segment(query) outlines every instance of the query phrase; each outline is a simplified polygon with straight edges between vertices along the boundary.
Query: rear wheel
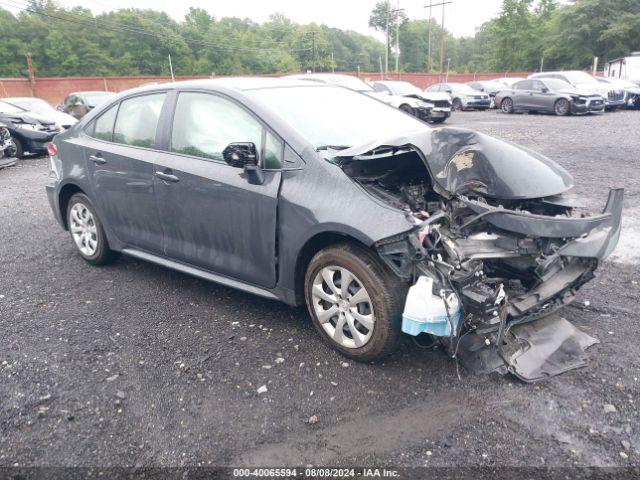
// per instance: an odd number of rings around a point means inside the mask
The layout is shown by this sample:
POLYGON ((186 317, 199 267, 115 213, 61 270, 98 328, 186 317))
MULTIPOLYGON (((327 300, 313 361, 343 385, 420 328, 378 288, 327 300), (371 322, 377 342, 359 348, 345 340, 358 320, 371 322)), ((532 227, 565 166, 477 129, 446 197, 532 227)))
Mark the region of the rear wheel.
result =
POLYGON ((11 142, 14 148, 14 155, 15 157, 20 159, 24 157, 24 149, 20 140, 15 137, 11 137, 10 143, 11 142))
POLYGON ((568 100, 563 98, 556 100, 554 107, 555 114, 559 116, 566 116, 570 114, 570 104, 568 100))
POLYGON ((392 352, 399 344, 402 313, 407 287, 403 282, 392 273, 372 251, 352 244, 340 244, 324 249, 315 255, 308 266, 305 278, 305 299, 315 327, 326 342, 347 357, 360 361, 369 361, 376 360, 392 352))
POLYGON ((95 210, 88 197, 83 194, 77 193, 70 198, 67 208, 67 223, 71 236, 78 251, 84 260, 93 265, 103 265, 111 262, 117 258, 117 253, 113 251, 109 248, 108 242, 101 223, 95 210))
POLYGON ((443 117, 439 118, 434 118, 429 120, 430 123, 437 124, 443 123, 446 119, 448 117, 443 117))
POLYGON ((500 107, 502 112, 508 114, 512 114, 514 111, 514 106, 513 101, 512 99, 507 97, 508 98, 504 98, 501 102, 501 107, 500 107))

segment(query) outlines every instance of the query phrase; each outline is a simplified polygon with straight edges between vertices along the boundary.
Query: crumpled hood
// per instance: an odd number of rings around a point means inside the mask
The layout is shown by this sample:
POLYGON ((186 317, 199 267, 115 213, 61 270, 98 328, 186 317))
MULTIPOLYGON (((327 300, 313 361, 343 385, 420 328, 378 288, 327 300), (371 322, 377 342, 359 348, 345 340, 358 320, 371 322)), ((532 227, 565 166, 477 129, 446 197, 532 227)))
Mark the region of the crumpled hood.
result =
POLYGON ((31 112, 26 112, 22 113, 10 113, 0 114, 4 118, 14 123, 25 123, 35 125, 41 124, 44 125, 52 125, 56 123, 52 120, 39 114, 31 112))
POLYGON ((421 153, 432 178, 437 185, 450 194, 476 194, 491 198, 508 200, 541 198, 560 194, 573 187, 573 179, 567 171, 547 157, 532 151, 478 132, 466 129, 445 127, 434 129, 424 129, 408 132, 381 140, 374 140, 365 144, 338 151, 332 152, 335 161, 339 164, 344 162, 349 158, 364 156, 382 148, 402 149, 413 148, 421 153))
POLYGON ((370 91, 362 93, 366 93, 365 94, 397 108, 403 104, 407 104, 414 108, 422 107, 422 100, 414 98, 387 94, 380 92, 370 91))

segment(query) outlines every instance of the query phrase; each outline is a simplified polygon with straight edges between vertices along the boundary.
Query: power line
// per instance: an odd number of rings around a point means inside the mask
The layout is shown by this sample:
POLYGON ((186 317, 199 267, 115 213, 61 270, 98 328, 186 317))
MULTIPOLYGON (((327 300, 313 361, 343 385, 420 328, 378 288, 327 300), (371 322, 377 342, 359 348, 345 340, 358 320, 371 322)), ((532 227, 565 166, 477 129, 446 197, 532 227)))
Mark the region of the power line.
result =
MULTIPOLYGON (((68 17, 60 16, 60 13, 56 14, 42 11, 41 9, 35 9, 30 5, 18 0, 4 0, 4 5, 15 8, 45 17, 94 28, 98 26, 106 30, 115 32, 150 36, 155 38, 162 39, 162 35, 158 33, 145 30, 132 26, 95 18, 85 18, 69 12, 64 12, 68 17)), ((244 47, 228 45, 215 44, 208 42, 181 37, 185 43, 207 47, 212 49, 241 52, 282 52, 293 53, 309 51, 311 49, 288 49, 264 47, 258 48, 244 47)), ((180 36, 178 32, 171 32, 174 33, 180 36)))

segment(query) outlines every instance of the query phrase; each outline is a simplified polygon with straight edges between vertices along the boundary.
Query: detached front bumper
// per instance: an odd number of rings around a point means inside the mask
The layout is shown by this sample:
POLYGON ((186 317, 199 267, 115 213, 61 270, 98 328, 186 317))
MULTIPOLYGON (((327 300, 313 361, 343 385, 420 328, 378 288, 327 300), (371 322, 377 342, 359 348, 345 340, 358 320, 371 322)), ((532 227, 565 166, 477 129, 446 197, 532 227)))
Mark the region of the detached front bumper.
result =
POLYGON ((434 107, 430 112, 429 117, 428 115, 428 120, 436 120, 445 119, 451 116, 451 108, 447 107, 434 107))
POLYGON ((571 104, 571 112, 574 114, 603 113, 605 109, 605 103, 603 99, 588 99, 586 102, 582 103, 574 101, 571 104))

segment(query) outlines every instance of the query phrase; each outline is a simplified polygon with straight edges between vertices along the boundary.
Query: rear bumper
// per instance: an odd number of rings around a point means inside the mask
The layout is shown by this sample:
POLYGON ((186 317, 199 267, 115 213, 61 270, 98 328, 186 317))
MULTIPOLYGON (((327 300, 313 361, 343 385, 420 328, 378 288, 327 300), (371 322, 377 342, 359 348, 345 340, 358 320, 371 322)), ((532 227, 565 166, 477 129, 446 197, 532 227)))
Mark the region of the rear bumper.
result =
POLYGON ((45 188, 49 204, 51 208, 53 214, 58 224, 62 227, 66 229, 59 203, 59 198, 57 186, 57 181, 51 177, 49 180, 50 183, 45 186, 45 188))

